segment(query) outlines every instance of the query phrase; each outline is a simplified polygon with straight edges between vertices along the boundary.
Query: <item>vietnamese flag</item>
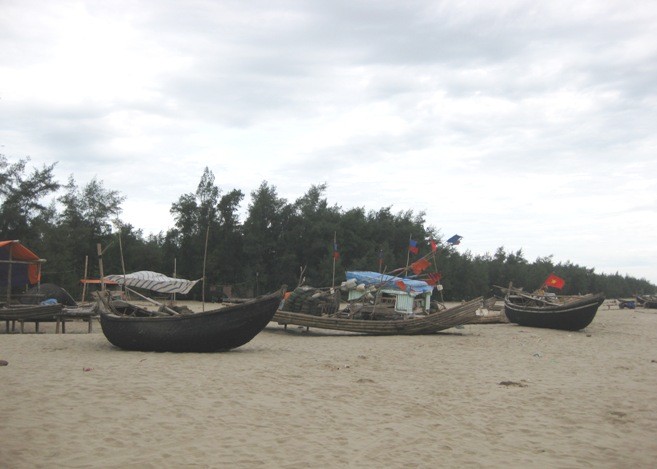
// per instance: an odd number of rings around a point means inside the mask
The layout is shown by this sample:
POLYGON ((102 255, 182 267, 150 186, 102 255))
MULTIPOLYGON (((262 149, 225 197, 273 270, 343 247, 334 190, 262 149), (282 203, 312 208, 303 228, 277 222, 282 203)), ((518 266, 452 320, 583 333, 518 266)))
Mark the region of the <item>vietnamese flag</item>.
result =
POLYGON ((557 289, 561 289, 563 288, 565 284, 565 280, 559 277, 554 274, 550 274, 543 284, 546 286, 553 287, 557 289))
POLYGON ((434 252, 438 251, 437 250, 437 244, 434 240, 430 240, 431 251, 434 252))
POLYGON ((406 291, 406 284, 401 280, 399 280, 395 282, 395 284, 400 290, 405 291, 406 291))
POLYGON ((426 282, 430 285, 435 285, 440 281, 442 277, 441 273, 435 272, 433 273, 429 273, 426 282))
POLYGON ((422 258, 417 261, 412 263, 410 266, 413 271, 416 275, 418 275, 423 271, 430 266, 430 265, 429 261, 424 258, 422 258))

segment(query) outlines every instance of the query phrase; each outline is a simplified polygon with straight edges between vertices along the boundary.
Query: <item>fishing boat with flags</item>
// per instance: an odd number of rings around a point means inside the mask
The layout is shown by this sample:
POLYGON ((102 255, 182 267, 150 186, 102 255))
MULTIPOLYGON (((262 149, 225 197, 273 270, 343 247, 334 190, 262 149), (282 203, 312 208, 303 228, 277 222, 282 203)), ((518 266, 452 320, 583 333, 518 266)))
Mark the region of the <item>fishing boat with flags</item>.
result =
MULTIPOLYGON (((339 287, 335 287, 335 261, 338 257, 336 240, 334 235, 333 252, 333 286, 329 288, 317 288, 301 285, 287 295, 281 308, 275 314, 273 320, 286 327, 292 325, 375 335, 407 335, 430 334, 476 321, 478 310, 482 307, 483 299, 479 297, 447 309, 442 301, 432 301, 432 294, 437 291, 442 299, 441 273, 427 271, 432 264, 429 259, 434 258, 438 244, 430 239, 431 252, 410 263, 410 254, 418 255, 419 251, 418 242, 409 236, 407 261, 406 266, 387 273, 368 271, 346 271, 346 279, 339 287), (344 308, 341 303, 344 294, 346 304, 344 308)), ((455 235, 446 241, 451 245, 457 245, 463 236, 455 235)))
POLYGON ((482 304, 482 297, 445 309, 430 301, 434 287, 423 281, 370 272, 347 272, 348 280, 337 289, 324 289, 308 287, 298 287, 286 298, 282 309, 278 310, 272 320, 284 326, 291 325, 374 335, 409 335, 432 334, 440 331, 472 322, 477 318, 476 313, 482 304), (345 309, 340 307, 341 291, 346 292, 348 305, 345 309), (409 286, 402 290, 401 284, 409 286))

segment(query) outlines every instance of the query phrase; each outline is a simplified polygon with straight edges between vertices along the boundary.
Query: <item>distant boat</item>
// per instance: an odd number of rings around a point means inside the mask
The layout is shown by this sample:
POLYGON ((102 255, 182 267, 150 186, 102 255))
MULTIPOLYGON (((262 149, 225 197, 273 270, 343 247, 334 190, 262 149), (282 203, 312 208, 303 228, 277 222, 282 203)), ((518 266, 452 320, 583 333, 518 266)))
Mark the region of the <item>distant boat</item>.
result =
POLYGON ((100 315, 100 320, 103 332, 110 343, 125 350, 167 352, 215 352, 231 350, 247 343, 265 328, 276 312, 282 298, 283 289, 281 291, 238 304, 208 311, 188 314, 164 315, 149 311, 127 302, 103 300, 100 315))
POLYGON ((506 290, 504 311, 510 322, 529 327, 546 328, 575 331, 580 330, 588 326, 594 318, 599 307, 605 299, 602 293, 571 297, 560 297, 555 295, 547 296, 525 293, 517 289, 510 289, 506 290))
POLYGON ((657 308, 657 295, 636 295, 636 302, 640 307, 645 308, 653 309, 657 308))

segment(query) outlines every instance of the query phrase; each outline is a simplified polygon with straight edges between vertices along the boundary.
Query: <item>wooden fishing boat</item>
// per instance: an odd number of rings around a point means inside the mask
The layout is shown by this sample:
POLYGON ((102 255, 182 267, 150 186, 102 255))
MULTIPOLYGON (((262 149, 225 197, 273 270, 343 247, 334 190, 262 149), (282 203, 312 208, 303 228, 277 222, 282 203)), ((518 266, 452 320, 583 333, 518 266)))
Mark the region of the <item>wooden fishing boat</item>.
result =
POLYGON ((510 289, 506 291, 504 311, 510 322, 518 324, 522 326, 576 331, 587 327, 593 320, 599 307, 605 299, 603 294, 588 294, 583 296, 571 297, 544 296, 529 294, 516 289, 510 289))
POLYGON ((657 308, 657 295, 636 295, 636 302, 640 307, 645 308, 653 309, 657 308))
POLYGON ((21 325, 21 332, 23 332, 23 326, 24 322, 33 322, 38 326, 38 322, 60 321, 63 309, 63 305, 59 304, 29 305, 24 305, 5 305, 0 308, 0 320, 6 321, 6 331, 9 332, 11 323, 19 322, 21 325))
POLYGON ((103 333, 112 344, 125 350, 168 352, 213 352, 226 351, 246 344, 265 328, 276 312, 283 294, 283 289, 279 292, 262 296, 247 302, 208 311, 188 314, 165 315, 161 313, 149 311, 127 302, 111 302, 106 299, 102 300, 103 307, 100 313, 100 320, 103 333))
POLYGON ((476 311, 482 306, 482 297, 470 301, 448 309, 424 315, 401 319, 387 320, 365 319, 353 319, 334 315, 321 316, 278 310, 272 320, 284 326, 293 325, 373 335, 410 335, 431 334, 457 326, 467 324, 477 319, 476 311))

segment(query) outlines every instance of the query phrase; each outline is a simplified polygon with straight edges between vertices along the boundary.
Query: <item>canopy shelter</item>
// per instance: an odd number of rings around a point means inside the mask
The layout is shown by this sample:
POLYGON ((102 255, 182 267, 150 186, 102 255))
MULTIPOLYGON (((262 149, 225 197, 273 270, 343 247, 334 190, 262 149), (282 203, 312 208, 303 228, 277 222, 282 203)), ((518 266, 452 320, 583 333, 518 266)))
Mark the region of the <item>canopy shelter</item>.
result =
POLYGON ((0 241, 0 288, 5 285, 7 290, 6 297, 9 304, 11 297, 11 290, 15 288, 38 284, 41 278, 41 264, 46 260, 40 258, 33 252, 23 245, 17 240, 0 241))
POLYGON ((94 291, 94 289, 102 289, 103 283, 108 290, 118 290, 118 283, 108 279, 86 278, 79 281, 83 285, 81 302, 86 302, 86 297, 87 291, 94 291))
POLYGON ((348 297, 348 301, 358 300, 370 290, 376 291, 378 295, 386 295, 394 298, 394 307, 395 311, 408 314, 412 314, 416 305, 416 299, 419 300, 420 305, 425 312, 430 311, 430 301, 434 286, 429 284, 425 281, 407 278, 403 278, 375 272, 365 271, 346 271, 347 282, 344 284, 351 284, 358 287, 349 289, 348 297))
POLYGON ((106 280, 110 280, 129 287, 145 289, 161 293, 172 294, 176 293, 183 294, 187 294, 191 289, 200 279, 196 280, 189 280, 178 278, 174 278, 168 277, 163 274, 150 271, 140 271, 124 275, 108 275, 103 278, 106 280))

